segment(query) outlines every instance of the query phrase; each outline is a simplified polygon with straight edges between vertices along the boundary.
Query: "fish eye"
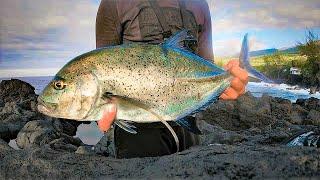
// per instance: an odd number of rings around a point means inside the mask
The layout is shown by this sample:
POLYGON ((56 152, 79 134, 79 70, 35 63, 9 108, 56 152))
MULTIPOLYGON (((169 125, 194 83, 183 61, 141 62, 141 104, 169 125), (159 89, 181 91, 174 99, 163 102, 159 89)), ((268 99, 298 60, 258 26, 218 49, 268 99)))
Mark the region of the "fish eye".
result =
POLYGON ((57 90, 63 90, 66 86, 66 85, 63 81, 59 80, 57 81, 55 81, 54 84, 54 88, 57 90))

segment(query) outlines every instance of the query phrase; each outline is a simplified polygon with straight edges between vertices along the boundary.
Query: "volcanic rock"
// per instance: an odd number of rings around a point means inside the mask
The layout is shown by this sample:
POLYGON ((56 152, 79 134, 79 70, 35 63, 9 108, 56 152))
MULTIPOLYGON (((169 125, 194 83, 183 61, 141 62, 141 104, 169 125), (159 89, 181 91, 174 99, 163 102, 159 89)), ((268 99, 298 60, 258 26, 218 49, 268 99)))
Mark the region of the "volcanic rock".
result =
POLYGON ((319 123, 320 101, 314 97, 307 100, 298 100, 295 104, 280 98, 275 98, 265 95, 260 98, 256 98, 247 93, 235 101, 226 101, 220 100, 203 111, 197 114, 198 125, 203 134, 200 137, 200 144, 182 152, 160 157, 155 157, 124 159, 114 159, 113 132, 107 132, 97 145, 91 146, 84 144, 77 138, 73 137, 76 133, 78 122, 52 118, 44 116, 36 112, 36 97, 28 85, 22 85, 20 81, 6 82, 8 87, 1 86, 0 90, 15 91, 14 86, 18 86, 23 93, 13 92, 0 92, 6 96, 12 96, 5 99, 0 99, 0 138, 0 155, 0 179, 112 179, 120 178, 125 179, 131 178, 136 179, 284 179, 291 178, 320 179, 320 148, 310 147, 286 147, 287 140, 302 132, 311 131, 319 133, 320 129, 319 123), (16 142, 22 150, 16 150, 10 147, 7 142, 18 135, 16 142))
POLYGON ((78 146, 83 145, 83 143, 77 138, 71 137, 76 133, 68 131, 64 131, 69 124, 63 121, 55 119, 51 120, 47 119, 45 120, 37 120, 28 122, 19 133, 17 139, 16 139, 18 147, 23 149, 34 145, 41 146, 46 145, 44 144, 49 144, 56 149, 63 149, 72 151, 76 151, 78 146), (73 146, 69 146, 70 143, 73 146), (69 147, 62 147, 67 146, 69 147))
POLYGON ((23 127, 27 122, 37 118, 42 115, 36 112, 37 96, 34 91, 34 88, 29 84, 25 82, 18 80, 14 79, 12 80, 5 80, 1 81, 0 86, 0 100, 1 98, 0 107, 0 137, 8 143, 11 139, 15 139, 18 133, 23 127))

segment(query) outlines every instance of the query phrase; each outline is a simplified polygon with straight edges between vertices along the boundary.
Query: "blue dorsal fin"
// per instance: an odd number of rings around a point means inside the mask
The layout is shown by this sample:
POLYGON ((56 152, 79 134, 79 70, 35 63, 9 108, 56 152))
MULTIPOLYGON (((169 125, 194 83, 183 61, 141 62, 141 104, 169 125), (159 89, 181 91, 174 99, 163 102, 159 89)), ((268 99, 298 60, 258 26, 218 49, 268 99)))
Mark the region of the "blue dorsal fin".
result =
POLYGON ((182 49, 189 51, 193 51, 192 50, 190 47, 190 45, 193 45, 197 43, 197 39, 193 36, 191 34, 189 30, 183 30, 178 32, 165 41, 163 45, 165 47, 179 48, 182 49))
POLYGON ((225 73, 225 71, 221 68, 216 65, 209 60, 205 59, 201 57, 196 54, 192 53, 188 45, 189 45, 194 42, 198 41, 191 35, 189 30, 183 30, 176 33, 176 34, 172 36, 163 43, 162 46, 165 50, 166 52, 169 48, 170 49, 178 53, 183 55, 185 57, 190 60, 195 61, 202 65, 204 65, 211 68, 211 71, 207 72, 200 72, 197 77, 205 77, 203 78, 213 77, 217 75, 225 73))

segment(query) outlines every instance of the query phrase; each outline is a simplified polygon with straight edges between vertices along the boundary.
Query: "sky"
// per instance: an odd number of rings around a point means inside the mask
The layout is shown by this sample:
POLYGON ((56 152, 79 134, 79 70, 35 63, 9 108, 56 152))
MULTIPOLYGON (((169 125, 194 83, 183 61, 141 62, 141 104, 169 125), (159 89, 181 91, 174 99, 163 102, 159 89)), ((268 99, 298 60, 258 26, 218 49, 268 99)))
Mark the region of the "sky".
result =
MULTIPOLYGON (((66 63, 74 57, 91 50, 95 49, 95 21, 97 11, 100 1, 98 0, 2 0, 0 10, 0 77, 42 76, 47 75, 53 75, 66 63)), ((232 56, 239 53, 242 39, 246 32, 250 34, 250 46, 251 50, 291 47, 304 40, 306 29, 312 29, 316 34, 320 34, 320 0, 264 0, 207 0, 211 13, 213 32, 213 49, 215 56, 232 56)))

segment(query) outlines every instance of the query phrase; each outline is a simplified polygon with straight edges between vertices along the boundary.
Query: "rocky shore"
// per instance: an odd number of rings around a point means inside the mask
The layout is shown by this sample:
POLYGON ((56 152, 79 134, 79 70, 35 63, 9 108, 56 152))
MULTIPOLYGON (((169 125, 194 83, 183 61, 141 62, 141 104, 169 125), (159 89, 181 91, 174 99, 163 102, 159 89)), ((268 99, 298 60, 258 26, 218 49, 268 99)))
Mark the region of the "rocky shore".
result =
POLYGON ((210 106, 207 110, 197 114, 198 124, 203 133, 201 137, 201 144, 188 150, 167 156, 126 159, 117 159, 113 158, 112 132, 105 135, 97 145, 91 146, 84 144, 79 138, 75 137, 79 123, 75 121, 51 118, 37 112, 37 96, 34 92, 34 88, 29 84, 19 80, 3 80, 0 84, 0 179, 40 179, 47 178, 51 179, 80 178, 132 178, 136 179, 145 178, 173 178, 180 179, 187 178, 192 179, 196 178, 207 179, 217 178, 222 179, 234 179, 297 178, 320 178, 320 148, 310 147, 286 147, 284 142, 297 133, 305 131, 320 131, 320 100, 315 98, 300 100, 294 103, 284 99, 270 97, 265 95, 260 98, 255 98, 249 92, 235 101, 220 101, 210 106), (8 143, 14 139, 19 149, 12 148, 8 143))

